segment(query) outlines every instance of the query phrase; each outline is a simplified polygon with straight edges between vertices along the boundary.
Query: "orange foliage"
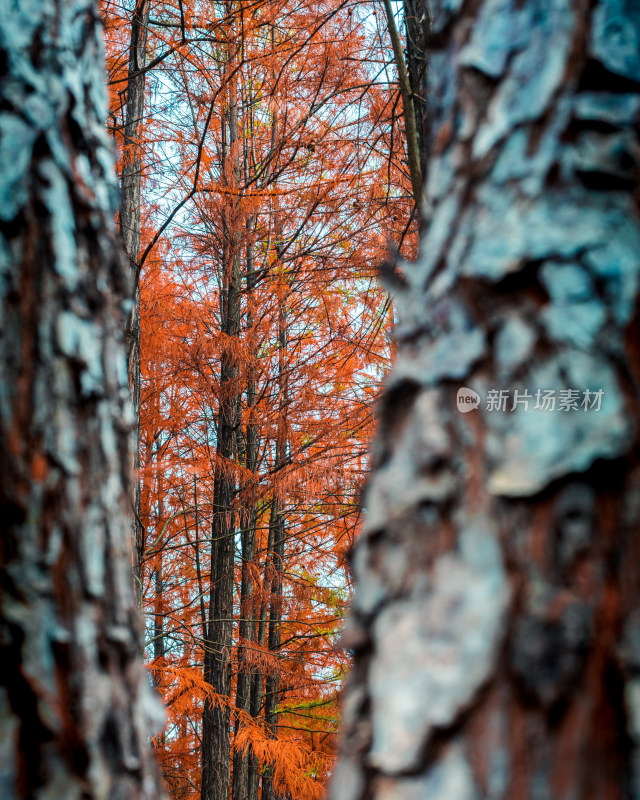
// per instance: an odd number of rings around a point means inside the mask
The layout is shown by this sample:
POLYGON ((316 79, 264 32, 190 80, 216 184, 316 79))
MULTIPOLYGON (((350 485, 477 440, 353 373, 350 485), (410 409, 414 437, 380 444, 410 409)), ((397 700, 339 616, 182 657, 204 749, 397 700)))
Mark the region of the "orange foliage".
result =
MULTIPOLYGON (((199 797, 202 712, 205 697, 231 710, 234 726, 233 748, 253 754, 261 774, 269 767, 277 790, 299 800, 319 798, 331 769, 337 723, 337 700, 348 656, 336 649, 337 632, 350 594, 346 559, 358 521, 358 493, 366 466, 375 398, 390 357, 388 298, 377 282, 377 266, 392 241, 410 258, 417 244, 408 179, 398 126, 396 86, 387 77, 389 54, 371 17, 371 4, 347 0, 253 0, 249 2, 153 2, 148 42, 147 113, 143 127, 144 171, 141 262, 142 392, 140 446, 144 540, 143 601, 147 622, 149 666, 168 707, 168 728, 157 740, 157 751, 173 798, 199 797), (232 695, 217 695, 202 675, 211 569, 210 545, 213 514, 223 514, 235 524, 236 540, 232 695), (266 724, 263 703, 257 715, 236 707, 235 690, 239 661, 263 682, 277 674, 279 685, 277 726, 266 724), (221 458, 216 452, 218 413, 229 391, 241 398, 235 458, 221 458), (233 259, 239 259, 242 277, 240 335, 224 333, 225 298, 233 259), (277 566, 269 539, 271 510, 276 499, 285 519, 282 587, 274 589, 277 566), (237 491, 228 509, 214 506, 214 477, 220 468, 232 477, 237 491), (220 363, 224 353, 231 353, 238 371, 230 384, 221 382, 220 363), (264 632, 270 616, 277 613, 281 642, 271 650, 264 632), (255 553, 246 560, 240 532, 255 522, 255 553), (247 464, 247 441, 257 436, 257 464, 247 464), (284 465, 275 463, 279 436, 287 441, 284 465), (231 108, 237 108, 238 138, 229 137, 231 108), (251 583, 250 598, 241 605, 242 576, 251 583), (240 638, 240 620, 248 620, 249 637, 240 638)), ((120 146, 130 15, 111 0, 103 0, 111 96, 110 130, 120 146)))

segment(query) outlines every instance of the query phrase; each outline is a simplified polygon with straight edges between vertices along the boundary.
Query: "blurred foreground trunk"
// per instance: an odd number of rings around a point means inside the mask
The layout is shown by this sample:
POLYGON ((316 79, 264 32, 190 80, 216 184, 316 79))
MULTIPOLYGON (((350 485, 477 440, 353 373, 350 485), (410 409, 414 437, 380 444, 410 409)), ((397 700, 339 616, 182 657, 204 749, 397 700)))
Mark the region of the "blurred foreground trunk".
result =
POLYGON ((163 794, 148 739, 163 717, 139 658, 141 633, 133 586, 129 522, 130 434, 133 422, 128 401, 123 302, 129 282, 113 226, 112 159, 104 125, 106 114, 102 49, 97 7, 89 0, 41 0, 29 3, 4 3, 0 41, 2 71, 0 129, 0 519, 0 797, 10 798, 159 798, 163 794))
POLYGON ((640 265, 637 180, 640 97, 640 14, 636 3, 486 0, 477 4, 430 4, 432 15, 428 93, 431 138, 426 185, 427 219, 419 261, 390 276, 396 292, 399 354, 384 396, 372 474, 364 498, 368 520, 352 555, 357 590, 343 642, 356 656, 345 699, 343 747, 329 796, 335 800, 473 800, 477 798, 605 800, 640 797, 640 466, 638 462, 640 375, 638 284, 640 265))

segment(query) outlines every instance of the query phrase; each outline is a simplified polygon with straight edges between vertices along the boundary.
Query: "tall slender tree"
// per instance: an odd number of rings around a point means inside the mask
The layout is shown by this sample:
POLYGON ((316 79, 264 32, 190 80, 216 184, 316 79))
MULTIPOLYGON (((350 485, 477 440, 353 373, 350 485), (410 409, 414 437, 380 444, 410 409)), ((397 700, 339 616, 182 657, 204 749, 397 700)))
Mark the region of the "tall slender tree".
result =
MULTIPOLYGON (((233 797, 257 799, 261 792, 307 800, 318 797, 330 766, 337 722, 336 696, 347 658, 334 652, 333 643, 347 594, 344 555, 359 515, 354 498, 364 467, 376 381, 388 359, 386 294, 376 286, 375 267, 390 237, 409 250, 414 227, 406 222, 412 204, 394 107, 395 87, 378 74, 388 60, 367 20, 368 6, 348 0, 257 0, 251 3, 153 2, 148 25, 146 76, 148 109, 141 138, 145 143, 145 185, 141 215, 142 498, 140 519, 143 604, 149 619, 147 651, 155 679, 168 704, 169 726, 156 748, 171 792, 176 799, 228 792, 230 774, 233 797), (287 317, 286 348, 278 344, 283 301, 287 317)), ((128 79, 129 20, 120 6, 105 0, 117 141, 126 117, 119 92, 128 79)))
MULTIPOLYGON (((237 344, 241 323, 241 306, 240 237, 242 224, 238 202, 240 178, 240 151, 237 82, 234 73, 238 41, 233 23, 228 25, 225 42, 226 114, 222 129, 222 177, 227 200, 222 209, 223 255, 220 301, 220 324, 223 340, 220 359, 219 400, 216 430, 216 452, 210 570, 210 594, 205 647, 205 679, 214 689, 219 698, 206 698, 203 717, 202 778, 201 800, 226 800, 229 794, 231 753, 229 696, 231 692, 232 675, 231 656, 233 629, 234 559, 237 514, 234 502, 236 478, 233 462, 237 454, 237 435, 240 419, 240 397, 242 389, 239 377, 237 344)), ((234 1, 228 0, 225 5, 226 15, 233 20, 234 1)))
MULTIPOLYGON (((272 544, 272 550, 270 556, 272 572, 268 636, 268 650, 276 661, 280 658, 282 638, 283 575, 285 567, 285 499, 282 487, 275 487, 271 501, 270 522, 270 537, 272 544)), ((288 293, 286 285, 279 290, 278 339, 278 358, 277 391, 278 417, 276 432, 274 470, 281 471, 285 467, 287 453, 286 408, 288 401, 288 382, 286 364, 287 334, 287 309, 288 293)), ((265 722, 273 736, 276 732, 279 718, 278 708, 282 695, 282 691, 279 670, 272 668, 266 676, 265 701, 265 722)), ((262 800, 274 800, 281 794, 273 782, 273 767, 267 767, 262 782, 262 800)), ((276 255, 281 256, 283 247, 281 226, 276 223, 276 234, 279 240, 276 246, 276 255)))
MULTIPOLYGON (((139 442, 140 390, 140 303, 138 257, 140 247, 142 166, 143 158, 141 139, 143 131, 143 122, 146 74, 145 69, 150 0, 137 0, 131 16, 129 53, 126 90, 125 114, 120 171, 120 202, 118 213, 120 231, 129 267, 129 291, 132 303, 127 323, 127 355, 129 380, 135 421, 135 441, 139 442)), ((136 560, 134 573, 140 602, 142 591, 141 561, 143 548, 140 514, 141 508, 140 483, 138 472, 140 465, 139 446, 134 449, 134 479, 132 501, 133 534, 136 560)))

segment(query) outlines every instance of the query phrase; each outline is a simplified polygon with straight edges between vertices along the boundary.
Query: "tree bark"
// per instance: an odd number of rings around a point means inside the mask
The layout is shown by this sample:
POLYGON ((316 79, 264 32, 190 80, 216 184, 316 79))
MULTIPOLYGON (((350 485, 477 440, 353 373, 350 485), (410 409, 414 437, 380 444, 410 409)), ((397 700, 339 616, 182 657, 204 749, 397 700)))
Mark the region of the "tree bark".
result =
MULTIPOLYGON (((271 530, 270 537, 273 543, 271 554, 271 571, 272 575, 270 608, 267 640, 269 652, 277 659, 279 654, 281 643, 282 587, 282 579, 284 564, 284 518, 279 497, 274 496, 272 503, 270 525, 271 530)), ((272 667, 266 676, 265 687, 265 724, 272 737, 277 738, 278 706, 280 698, 280 682, 278 672, 272 667)), ((274 783, 274 769, 269 765, 264 771, 262 777, 262 800, 275 800, 281 796, 274 783)))
MULTIPOLYGON (((246 714, 250 713, 251 690, 253 671, 248 650, 255 641, 256 629, 254 614, 255 597, 256 533, 258 521, 257 476, 259 449, 259 433, 255 409, 257 390, 256 369, 254 361, 257 357, 258 343, 254 332, 253 294, 256 278, 254 271, 254 251, 251 235, 255 222, 255 217, 247 221, 247 231, 250 238, 246 248, 246 278, 247 314, 246 324, 252 361, 248 367, 246 396, 248 415, 244 448, 244 465, 248 476, 245 482, 243 502, 244 510, 241 543, 242 559, 237 683, 236 692, 236 709, 246 714)), ((249 772, 251 768, 251 754, 235 749, 233 757, 233 777, 232 800, 249 800, 249 772)), ((241 717, 238 713, 234 729, 237 736, 241 726, 241 717)))
POLYGON ((113 159, 104 124, 107 112, 98 8, 87 0, 41 0, 30 4, 4 3, 0 47, 3 76, 1 85, 0 272, 0 522, 3 532, 0 553, 0 792, 3 798, 159 798, 163 792, 148 738, 159 727, 162 713, 139 658, 141 629, 132 581, 129 527, 132 416, 128 396, 124 333, 127 272, 114 231, 113 159))
MULTIPOLYGON (((274 532, 270 524, 264 563, 261 591, 261 596, 254 599, 254 606, 256 610, 257 626, 255 641, 259 650, 265 647, 267 632, 267 620, 268 604, 265 592, 270 591, 271 583, 271 557, 273 546, 273 536, 274 532)), ((264 670, 257 667, 253 672, 251 682, 250 704, 249 708, 251 716, 256 719, 260 716, 263 704, 264 686, 264 670)), ((260 785, 260 768, 258 758, 250 752, 249 759, 247 791, 249 800, 258 800, 260 785)))
POLYGON ((420 161, 419 139, 412 87, 399 34, 395 22, 393 8, 390 0, 383 0, 398 76, 398 83, 403 105, 403 114, 407 152, 407 160, 414 199, 416 208, 420 209, 422 205, 423 180, 422 169, 420 161))
MULTIPOLYGON (((275 486, 271 509, 270 527, 272 573, 271 596, 268 632, 268 649, 275 659, 279 659, 281 643, 282 601, 283 588, 285 525, 283 492, 275 486)), ((288 383, 286 357, 287 339, 287 318, 286 311, 287 293, 285 290, 281 299, 278 320, 278 418, 275 460, 275 471, 277 476, 286 464, 287 437, 286 420, 288 400, 288 383)), ((271 669, 267 674, 265 684, 265 723, 273 738, 277 738, 278 706, 281 698, 280 677, 277 670, 271 669)), ((281 797, 274 783, 273 768, 266 768, 262 780, 262 800, 276 800, 281 797)), ((283 247, 281 226, 276 216, 276 232, 278 240, 276 247, 278 261, 282 256, 283 247)))
MULTIPOLYGON (((221 330, 225 337, 222 348, 220 378, 219 409, 217 421, 216 473, 214 481, 214 510, 212 531, 210 593, 208 634, 205 643, 205 678, 219 696, 219 701, 206 700, 203 713, 202 776, 201 800, 228 800, 231 772, 230 708, 228 702, 231 692, 231 657, 233 630, 234 553, 236 522, 234 502, 236 491, 236 475, 232 463, 236 453, 236 435, 240 422, 240 389, 237 351, 234 345, 239 337, 241 326, 241 308, 240 233, 237 191, 240 183, 238 148, 239 141, 238 106, 235 88, 236 77, 232 75, 233 57, 231 50, 233 43, 230 39, 225 75, 228 82, 228 141, 223 143, 223 161, 230 177, 230 204, 225 208, 223 222, 225 239, 221 301, 221 330)), ((233 4, 228 3, 227 8, 230 16, 233 4)))
POLYGON ((146 50, 150 4, 149 0, 137 0, 132 14, 127 86, 121 177, 121 198, 119 210, 120 229, 129 263, 133 291, 137 291, 137 262, 140 243, 140 208, 142 165, 140 142, 144 112, 144 100, 146 77, 144 69, 146 58, 146 50))
POLYGON ((430 21, 429 12, 423 0, 404 0, 403 5, 405 29, 406 33, 406 64, 413 108, 418 146, 420 166, 422 174, 426 174, 426 159, 428 144, 427 72, 428 64, 427 49, 430 32, 430 21))
POLYGON ((435 4, 428 81, 432 136, 425 196, 429 213, 418 261, 395 274, 398 356, 384 395, 372 474, 364 495, 366 523, 351 560, 357 588, 343 640, 356 656, 344 704, 344 742, 330 792, 332 800, 475 798, 615 799, 640 797, 638 746, 640 739, 640 556, 637 532, 640 521, 638 292, 640 240, 637 200, 640 18, 630 3, 485 0, 474 4, 435 4), (600 410, 556 410, 572 390, 591 400, 602 390, 600 410), (535 410, 536 390, 554 390, 556 411, 535 410), (491 389, 508 391, 507 410, 493 410, 491 389), (463 386, 479 394, 478 408, 465 406, 463 386))
MULTIPOLYGON (((140 398, 140 297, 139 290, 138 257, 140 246, 140 214, 142 163, 140 142, 142 131, 146 74, 143 70, 146 59, 146 49, 150 4, 149 0, 137 0, 132 16, 124 129, 121 175, 121 193, 119 211, 119 226, 129 266, 130 293, 133 302, 127 324, 128 370, 135 422, 135 441, 139 442, 140 398)), ((139 444, 133 452, 134 484, 132 500, 134 511, 132 524, 136 558, 134 569, 137 587, 139 604, 142 605, 142 587, 143 531, 140 519, 141 502, 140 483, 137 473, 140 467, 139 444)))

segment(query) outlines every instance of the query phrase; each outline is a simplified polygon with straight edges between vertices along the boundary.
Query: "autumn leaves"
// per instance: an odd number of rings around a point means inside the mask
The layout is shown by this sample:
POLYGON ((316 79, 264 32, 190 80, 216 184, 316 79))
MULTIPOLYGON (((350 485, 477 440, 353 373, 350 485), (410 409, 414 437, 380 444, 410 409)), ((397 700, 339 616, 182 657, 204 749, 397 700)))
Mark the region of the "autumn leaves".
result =
MULTIPOLYGON (((376 282, 376 265, 391 239, 412 247, 410 181, 404 165, 395 84, 385 79, 390 53, 366 19, 366 3, 273 0, 206 3, 184 0, 153 5, 147 24, 144 120, 125 143, 119 120, 126 116, 124 93, 112 96, 112 132, 125 155, 135 147, 141 165, 140 280, 140 577, 147 624, 147 654, 156 683, 168 703, 169 726, 156 745, 171 796, 242 800, 319 797, 332 759, 337 720, 336 701, 346 657, 335 650, 335 634, 349 596, 345 560, 358 520, 357 498, 372 427, 372 403, 389 357, 387 297, 376 282)), ((107 45, 112 82, 131 75, 132 15, 105 1, 107 45)))

